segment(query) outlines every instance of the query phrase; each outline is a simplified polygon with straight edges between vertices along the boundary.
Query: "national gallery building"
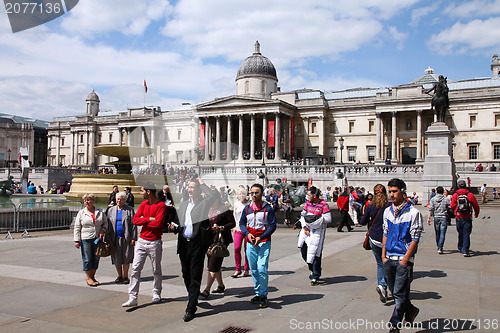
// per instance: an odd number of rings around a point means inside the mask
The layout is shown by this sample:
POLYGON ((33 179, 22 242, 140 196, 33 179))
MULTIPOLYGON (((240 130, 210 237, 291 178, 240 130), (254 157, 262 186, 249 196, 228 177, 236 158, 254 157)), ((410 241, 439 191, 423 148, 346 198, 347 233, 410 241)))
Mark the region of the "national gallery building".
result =
MULTIPOLYGON (((111 116, 99 111, 99 97, 93 90, 86 99, 86 111, 82 116, 55 118, 48 126, 50 164, 91 169, 109 167, 106 163, 113 161, 113 157, 97 155, 93 147, 107 145, 151 147, 155 153, 135 160, 142 165, 162 165, 239 166, 284 166, 292 163, 328 165, 341 162, 348 165, 356 163, 366 164, 421 165, 427 153, 427 129, 435 121, 431 106, 431 96, 427 92, 438 80, 438 75, 430 68, 412 82, 393 87, 375 88, 359 88, 340 91, 327 91, 306 89, 284 92, 279 89, 276 69, 270 60, 261 54, 258 41, 253 54, 243 61, 236 75, 236 94, 193 106, 188 104, 183 110, 162 110, 158 107, 132 108, 111 116)), ((456 81, 448 80, 450 108, 445 117, 445 122, 453 134, 452 145, 453 158, 458 168, 470 168, 479 163, 489 165, 500 162, 500 61, 495 54, 491 62, 492 77, 456 81)))

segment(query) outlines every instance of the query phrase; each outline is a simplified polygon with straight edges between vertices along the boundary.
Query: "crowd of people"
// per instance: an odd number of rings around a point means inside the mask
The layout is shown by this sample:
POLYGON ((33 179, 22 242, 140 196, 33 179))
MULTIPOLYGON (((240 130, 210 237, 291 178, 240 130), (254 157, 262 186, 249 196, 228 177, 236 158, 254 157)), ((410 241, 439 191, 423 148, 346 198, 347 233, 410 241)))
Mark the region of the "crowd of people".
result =
MULTIPOLYGON (((283 208, 285 224, 292 224, 291 217, 293 203, 288 188, 281 193, 272 188, 264 187, 260 184, 241 186, 234 190, 227 187, 208 187, 201 178, 187 178, 193 175, 192 169, 171 170, 184 184, 180 191, 182 198, 177 210, 168 184, 158 191, 153 183, 144 183, 140 191, 143 201, 135 212, 133 195, 128 187, 123 193, 114 185, 106 211, 94 206, 94 197, 91 193, 83 196, 84 207, 76 216, 74 234, 75 247, 80 249, 87 283, 91 288, 100 285, 95 275, 100 262, 95 249, 99 242, 108 239, 114 244, 115 251, 111 257, 111 263, 116 267, 117 277, 114 282, 128 284, 128 300, 121 306, 126 307, 137 306, 141 272, 147 258, 151 261, 153 269, 152 303, 160 303, 162 290, 162 233, 171 231, 177 235, 177 251, 188 299, 183 319, 187 322, 195 318, 199 297, 207 299, 213 294, 224 294, 226 287, 223 282, 222 267, 224 258, 229 256, 228 245, 234 242, 234 272, 232 278, 252 276, 255 295, 249 301, 265 309, 268 305, 268 268, 273 234, 276 229, 276 212, 283 208), (205 266, 207 270, 206 286, 201 285, 205 266), (233 205, 228 197, 233 194, 237 196, 233 205)), ((407 190, 405 181, 394 178, 387 185, 377 184, 372 192, 350 186, 332 189, 328 187, 322 192, 314 186, 307 187, 306 201, 296 223, 300 228, 297 245, 310 272, 308 277, 312 286, 320 285, 323 246, 328 224, 333 221, 328 202, 335 201, 341 214, 337 231, 342 233, 345 226, 351 232, 354 226, 367 226, 369 246, 374 256, 377 270, 377 284, 376 291, 381 302, 386 303, 392 293, 394 308, 390 321, 392 332, 398 332, 403 324, 413 322, 420 311, 410 301, 410 288, 413 276, 414 259, 423 227, 423 218, 407 190)), ((446 231, 452 217, 456 217, 458 236, 458 247, 464 257, 470 257, 470 236, 472 229, 472 217, 479 215, 479 205, 473 194, 468 191, 465 180, 458 180, 458 190, 451 193, 438 185, 429 203, 428 225, 434 224, 437 252, 443 254, 446 231)))

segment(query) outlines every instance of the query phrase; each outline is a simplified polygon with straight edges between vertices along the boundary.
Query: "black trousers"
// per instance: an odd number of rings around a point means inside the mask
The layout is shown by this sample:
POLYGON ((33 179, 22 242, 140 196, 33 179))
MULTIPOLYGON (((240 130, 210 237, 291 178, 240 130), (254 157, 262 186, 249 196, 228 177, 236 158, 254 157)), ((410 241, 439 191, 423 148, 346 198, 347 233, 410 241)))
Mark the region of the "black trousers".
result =
POLYGON ((181 263, 182 273, 185 286, 188 293, 188 302, 186 310, 195 313, 197 308, 198 300, 204 267, 204 260, 207 248, 202 248, 196 240, 188 241, 182 237, 178 240, 182 242, 179 256, 181 263))
POLYGON ((341 218, 340 223, 337 229, 338 230, 342 230, 343 227, 346 226, 348 230, 352 230, 352 227, 351 227, 349 222, 352 221, 348 212, 349 211, 342 210, 340 211, 341 215, 341 218))

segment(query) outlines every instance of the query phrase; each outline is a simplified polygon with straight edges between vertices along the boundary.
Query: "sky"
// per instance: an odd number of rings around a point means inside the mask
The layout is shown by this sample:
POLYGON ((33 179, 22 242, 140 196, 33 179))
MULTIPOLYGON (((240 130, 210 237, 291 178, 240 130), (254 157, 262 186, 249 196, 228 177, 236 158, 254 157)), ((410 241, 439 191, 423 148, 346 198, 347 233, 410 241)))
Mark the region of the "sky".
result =
POLYGON ((4 6, 0 6, 0 112, 51 121, 55 117, 84 115, 86 96, 94 89, 99 96, 101 113, 123 111, 132 107, 159 106, 164 110, 180 109, 183 102, 195 104, 235 94, 235 77, 240 64, 253 53, 255 41, 259 40, 262 54, 270 59, 276 68, 281 91, 309 88, 327 92, 362 87, 369 88, 390 87, 408 83, 423 75, 428 67, 452 81, 492 76, 490 67, 492 55, 500 52, 500 0, 441 1, 393 0, 258 0, 249 1, 228 0, 80 0, 75 8, 55 20, 31 29, 13 33, 4 6), (144 93, 144 79, 149 91, 144 93))

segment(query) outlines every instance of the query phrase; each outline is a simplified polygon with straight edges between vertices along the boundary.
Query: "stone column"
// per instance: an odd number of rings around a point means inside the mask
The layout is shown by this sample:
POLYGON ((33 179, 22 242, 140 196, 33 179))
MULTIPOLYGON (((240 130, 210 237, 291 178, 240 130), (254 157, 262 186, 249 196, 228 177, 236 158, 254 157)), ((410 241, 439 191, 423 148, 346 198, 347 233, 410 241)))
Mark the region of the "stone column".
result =
POLYGON ((416 161, 420 162, 423 161, 422 148, 422 110, 417 110, 417 146, 416 161))
POLYGON ((215 151, 215 161, 220 161, 220 116, 216 116, 216 132, 215 151))
POLYGON ((305 118, 303 129, 303 158, 308 155, 308 136, 309 132, 310 120, 308 116, 307 118, 305 118))
POLYGON ((318 131, 318 154, 323 155, 325 155, 324 148, 325 137, 324 136, 324 118, 323 116, 319 116, 318 119, 318 127, 317 125, 318 131))
POLYGON ((228 116, 227 119, 227 132, 226 155, 227 158, 226 159, 227 161, 232 160, 232 144, 231 146, 232 140, 231 141, 232 133, 232 121, 231 116, 228 116))
MULTIPOLYGON (((89 158, 88 154, 89 148, 89 134, 87 130, 84 135, 84 145, 85 149, 84 158, 85 165, 88 165, 89 163, 89 158)), ((58 162, 59 156, 57 156, 57 160, 56 163, 59 164, 59 160, 58 162)))
MULTIPOLYGON (((262 151, 263 154, 265 159, 267 159, 267 131, 268 133, 267 126, 267 114, 263 114, 263 124, 262 122, 263 127, 262 136, 262 140, 266 142, 266 143, 263 148, 262 151)), ((262 142, 260 142, 260 147, 262 147, 262 142)))
POLYGON ((243 160, 243 115, 240 114, 239 116, 239 120, 238 139, 238 160, 243 160))
POLYGON ((75 149, 77 154, 77 146, 75 138, 75 134, 74 132, 70 132, 71 134, 71 152, 70 161, 71 165, 75 165, 76 164, 75 159, 75 149))
POLYGON ((204 161, 207 162, 209 161, 209 118, 207 117, 205 118, 204 139, 204 161))
POLYGON ((255 114, 251 114, 251 125, 250 136, 251 134, 250 141, 250 160, 254 161, 255 159, 255 118, 255 114))
POLYGON ((89 133, 89 148, 88 152, 89 156, 89 163, 90 165, 94 165, 95 164, 95 160, 94 147, 94 132, 91 130, 89 133))
MULTIPOLYGON (((56 158, 56 166, 58 166, 59 165, 60 155, 61 137, 61 135, 60 130, 57 137, 57 141, 56 158)), ((21 146, 20 144, 19 146, 21 146)))
POLYGON ((281 120, 280 115, 281 114, 277 113, 275 119, 276 117, 275 124, 275 160, 277 161, 281 160, 281 151, 280 147, 281 137, 281 120))
POLYGON ((129 127, 126 128, 127 140, 127 144, 130 148, 131 144, 131 134, 130 136, 131 131, 129 127))
POLYGON ((377 161, 381 161, 382 159, 381 155, 382 157, 381 150, 382 144, 381 139, 382 141, 381 128, 381 115, 380 113, 376 113, 376 159, 377 161))
POLYGON ((397 155, 396 148, 397 150, 396 144, 396 140, 397 136, 396 133, 397 129, 396 122, 397 121, 396 116, 397 112, 395 111, 393 112, 392 113, 392 125, 391 144, 391 161, 392 163, 397 162, 397 155))
POLYGON ((380 139, 381 149, 381 160, 384 160, 385 150, 385 137, 384 132, 385 134, 385 128, 384 123, 382 120, 382 115, 381 113, 380 131, 381 135, 380 139))

